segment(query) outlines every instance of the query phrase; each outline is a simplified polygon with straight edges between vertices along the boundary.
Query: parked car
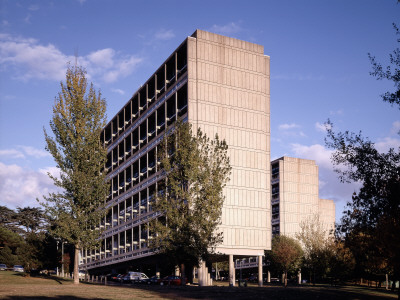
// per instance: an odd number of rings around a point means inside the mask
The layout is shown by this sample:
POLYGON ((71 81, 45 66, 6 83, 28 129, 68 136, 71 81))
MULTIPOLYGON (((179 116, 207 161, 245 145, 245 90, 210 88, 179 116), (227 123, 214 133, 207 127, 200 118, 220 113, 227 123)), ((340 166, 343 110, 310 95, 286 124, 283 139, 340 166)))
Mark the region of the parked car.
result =
POLYGON ((258 276, 253 274, 254 275, 252 275, 248 278, 247 279, 248 282, 254 282, 252 283, 258 282, 258 276))
POLYGON ((143 273, 139 272, 137 272, 129 271, 123 278, 123 280, 129 282, 135 282, 137 283, 142 282, 149 279, 147 275, 143 273))
POLYGON ((181 285, 182 280, 180 276, 170 275, 171 276, 167 276, 159 280, 160 285, 181 285))
POLYGON ((5 270, 7 269, 7 266, 4 264, 0 264, 0 270, 4 271, 5 270))
POLYGON ((157 275, 153 276, 150 278, 142 280, 139 282, 144 283, 149 285, 154 284, 158 284, 160 279, 159 276, 155 276, 157 275))
POLYGON ((25 272, 24 268, 22 267, 24 266, 18 265, 14 265, 13 270, 15 272, 25 272))
POLYGON ((84 278, 85 280, 85 276, 86 272, 82 270, 79 270, 78 275, 79 273, 79 279, 83 280, 84 278))
POLYGON ((107 281, 116 281, 114 282, 118 281, 118 276, 121 274, 115 273, 111 273, 106 275, 107 281))
POLYGON ((130 282, 128 273, 124 274, 122 274, 118 275, 118 281, 121 283, 126 283, 130 282))

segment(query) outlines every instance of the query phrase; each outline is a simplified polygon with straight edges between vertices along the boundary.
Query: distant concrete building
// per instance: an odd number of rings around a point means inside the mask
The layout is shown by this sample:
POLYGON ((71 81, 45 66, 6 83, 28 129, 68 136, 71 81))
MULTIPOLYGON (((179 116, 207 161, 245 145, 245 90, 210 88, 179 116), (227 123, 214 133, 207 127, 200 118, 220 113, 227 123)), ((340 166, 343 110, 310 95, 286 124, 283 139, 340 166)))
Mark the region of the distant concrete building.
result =
POLYGON ((227 141, 232 168, 231 178, 224 191, 226 197, 222 211, 222 222, 219 229, 223 234, 223 242, 215 251, 228 256, 233 267, 233 256, 264 256, 264 250, 271 248, 270 137, 270 78, 269 57, 265 55, 263 46, 203 31, 197 30, 181 44, 130 99, 105 127, 101 137, 108 151, 107 167, 111 188, 107 201, 110 211, 99 226, 105 229, 101 246, 97 249, 86 249, 82 251, 81 268, 99 273, 119 269, 125 269, 155 255, 154 251, 147 246, 151 237, 145 226, 150 220, 159 216, 159 212, 152 210, 153 192, 163 190, 165 178, 156 161, 158 146, 165 133, 179 119, 191 123, 195 128, 199 127, 210 137, 218 136, 227 141))
POLYGON ((271 198, 272 221, 272 235, 280 234, 295 237, 295 234, 299 232, 301 222, 314 219, 317 215, 327 233, 334 228, 335 218, 335 205, 333 200, 319 199, 319 191, 318 168, 314 160, 310 160, 288 157, 282 157, 270 163, 272 172, 271 182, 272 200, 271 198))

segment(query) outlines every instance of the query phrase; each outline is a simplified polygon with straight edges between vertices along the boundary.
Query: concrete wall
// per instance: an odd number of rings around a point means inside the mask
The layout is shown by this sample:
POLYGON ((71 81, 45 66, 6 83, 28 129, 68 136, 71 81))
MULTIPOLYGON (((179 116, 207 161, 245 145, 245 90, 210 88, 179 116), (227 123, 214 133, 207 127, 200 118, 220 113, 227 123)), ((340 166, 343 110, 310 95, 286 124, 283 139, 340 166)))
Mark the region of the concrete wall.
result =
POLYGON ((226 199, 223 208, 221 230, 224 236, 224 242, 217 250, 226 254, 263 255, 263 249, 270 249, 271 234, 270 197, 270 94, 269 82, 270 80, 269 57, 264 55, 262 46, 198 30, 193 36, 188 38, 188 75, 189 121, 195 127, 199 127, 210 137, 214 137, 216 133, 228 143, 232 169, 231 179, 225 190, 226 199))

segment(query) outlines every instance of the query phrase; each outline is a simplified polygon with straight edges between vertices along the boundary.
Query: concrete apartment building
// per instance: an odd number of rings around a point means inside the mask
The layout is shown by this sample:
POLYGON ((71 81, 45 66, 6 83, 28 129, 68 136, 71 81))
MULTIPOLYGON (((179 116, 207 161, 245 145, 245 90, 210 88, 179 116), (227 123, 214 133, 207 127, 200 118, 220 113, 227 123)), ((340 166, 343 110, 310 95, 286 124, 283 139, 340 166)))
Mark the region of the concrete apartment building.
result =
POLYGON ((265 249, 271 248, 270 121, 270 83, 269 57, 264 54, 263 46, 203 31, 197 30, 176 49, 112 119, 104 129, 101 138, 108 150, 107 168, 111 186, 107 202, 110 210, 99 226, 105 230, 100 248, 82 251, 80 268, 88 270, 92 273, 102 273, 130 267, 134 263, 151 260, 155 255, 148 246, 150 237, 145 225, 152 219, 159 216, 159 212, 152 210, 151 203, 154 192, 164 190, 164 178, 156 160, 158 145, 166 132, 174 126, 174 122, 179 119, 189 122, 195 128, 200 127, 210 138, 217 134, 228 143, 232 169, 230 180, 224 191, 226 197, 222 211, 222 223, 219 228, 225 238, 216 251, 229 257, 230 265, 233 269, 233 258, 249 256, 262 257, 265 249))
MULTIPOLYGON (((301 231, 300 224, 304 221, 316 221, 316 215, 324 230, 328 236, 335 227, 335 205, 333 200, 319 199, 319 188, 318 167, 314 160, 310 160, 290 157, 282 157, 271 162, 271 210, 272 216, 271 220, 272 230, 272 235, 284 235, 296 238, 296 234, 301 231)), ((259 258, 255 257, 243 258, 239 257, 235 259, 235 269, 255 269, 259 264, 259 258)), ((268 283, 270 278, 270 274, 268 271, 268 279, 268 283)))
POLYGON ((280 234, 294 237, 300 230, 300 225, 302 221, 313 220, 317 215, 324 228, 327 232, 334 229, 335 217, 335 205, 333 200, 319 199, 319 192, 318 167, 313 160, 288 157, 282 157, 270 163, 272 172, 271 182, 272 200, 271 198, 272 212, 272 235, 280 234))

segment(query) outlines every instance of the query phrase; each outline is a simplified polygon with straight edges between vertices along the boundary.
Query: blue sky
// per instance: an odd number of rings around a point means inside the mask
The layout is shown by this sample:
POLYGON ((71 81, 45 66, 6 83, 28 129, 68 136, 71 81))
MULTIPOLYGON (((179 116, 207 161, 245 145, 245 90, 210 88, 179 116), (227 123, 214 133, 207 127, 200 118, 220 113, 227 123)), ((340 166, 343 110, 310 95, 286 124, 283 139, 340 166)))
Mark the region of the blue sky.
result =
POLYGON ((52 190, 52 183, 47 177, 46 172, 56 173, 55 164, 44 148, 43 126, 48 128, 53 102, 60 88, 59 82, 64 79, 67 62, 74 62, 76 54, 79 63, 86 67, 90 79, 108 102, 108 117, 112 117, 139 87, 183 40, 198 28, 263 45, 265 54, 271 56, 271 159, 285 155, 316 160, 320 173, 320 197, 336 200, 338 220, 345 204, 358 184, 341 184, 332 170, 330 151, 324 145, 325 132, 321 126, 329 117, 337 130, 363 131, 382 150, 399 146, 400 119, 398 110, 382 102, 379 95, 394 88, 391 83, 377 80, 369 75, 371 68, 367 54, 372 52, 385 66, 389 61, 389 54, 397 45, 392 23, 399 21, 400 7, 394 0, 312 1, 173 1, 126 1, 84 0, 46 1, 0 0, 0 204, 13 208, 18 206, 37 205, 35 198, 52 190))

